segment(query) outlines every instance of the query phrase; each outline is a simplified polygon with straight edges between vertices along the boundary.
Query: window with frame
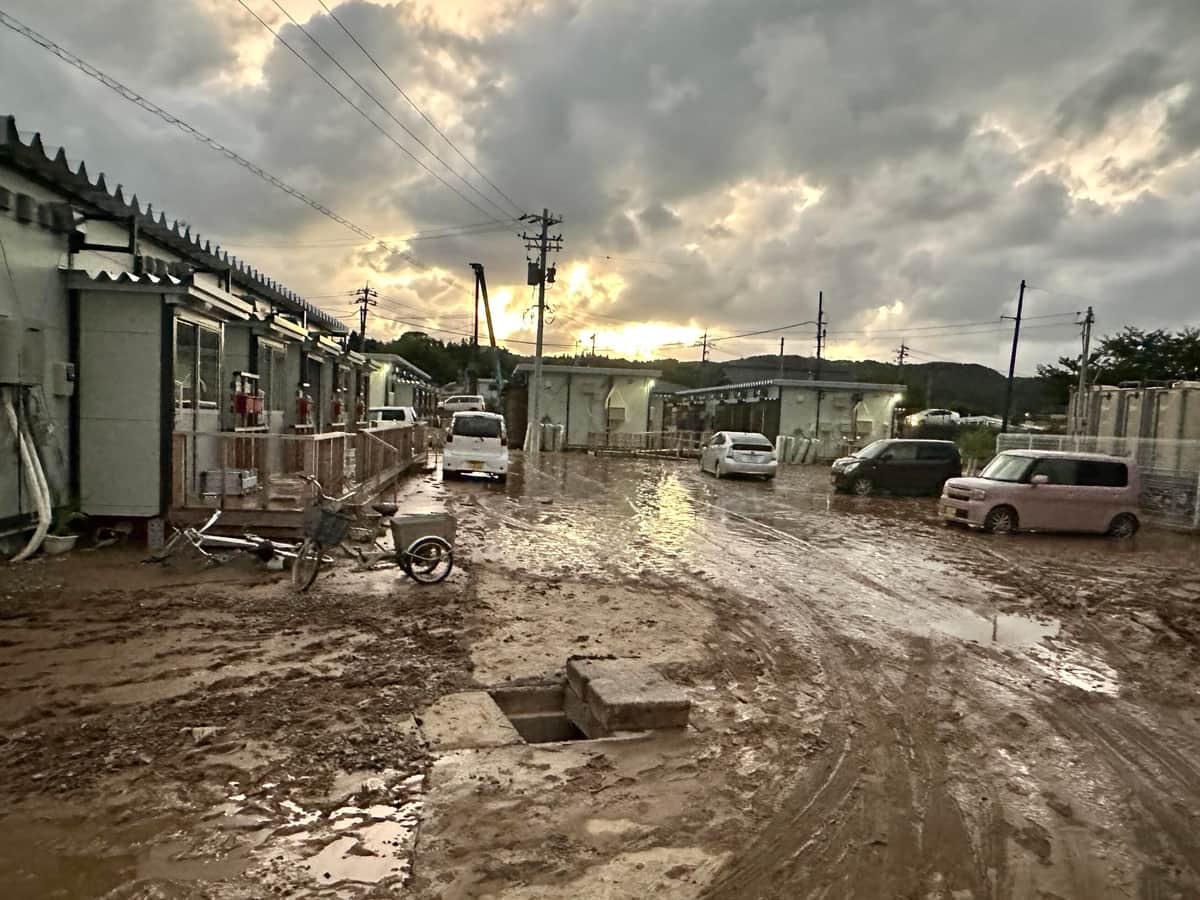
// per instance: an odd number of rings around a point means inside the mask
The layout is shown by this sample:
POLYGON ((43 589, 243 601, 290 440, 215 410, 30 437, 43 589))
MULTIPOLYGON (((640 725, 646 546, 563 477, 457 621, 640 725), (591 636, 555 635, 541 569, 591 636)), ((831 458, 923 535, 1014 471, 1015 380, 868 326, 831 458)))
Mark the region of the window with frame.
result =
POLYGON ((175 405, 177 409, 218 409, 221 389, 220 378, 220 334, 218 330, 178 319, 175 328, 174 384, 175 388, 175 405))
POLYGON ((1094 460, 1078 460, 1078 484, 1085 486, 1124 487, 1128 486, 1128 470, 1127 465, 1123 463, 1094 460))
POLYGON ((259 385, 264 394, 264 411, 279 410, 284 408, 288 394, 284 379, 284 351, 272 345, 260 343, 258 351, 258 363, 259 385))
POLYGON ((891 461, 912 461, 917 459, 917 445, 906 443, 898 443, 888 447, 883 456, 889 457, 891 461))
POLYGON ((1030 478, 1041 474, 1048 478, 1048 483, 1056 485, 1078 485, 1078 461, 1073 459, 1053 458, 1042 458, 1037 461, 1029 474, 1030 478))

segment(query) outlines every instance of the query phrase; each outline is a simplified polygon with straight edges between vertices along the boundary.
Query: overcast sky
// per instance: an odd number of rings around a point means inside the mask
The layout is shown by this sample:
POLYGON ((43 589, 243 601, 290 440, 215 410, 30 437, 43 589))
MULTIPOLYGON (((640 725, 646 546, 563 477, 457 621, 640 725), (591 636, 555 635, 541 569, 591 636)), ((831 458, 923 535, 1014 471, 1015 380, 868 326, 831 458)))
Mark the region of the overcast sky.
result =
MULTIPOLYGON (((824 290, 832 358, 888 358, 904 336, 917 356, 1005 366, 1009 338, 998 317, 1013 312, 1018 282, 1028 278, 1026 315, 1050 317, 1094 305, 1101 335, 1126 325, 1178 327, 1200 321, 1200 3, 1195 0, 653 0, 522 3, 443 0, 325 2, 413 101, 495 185, 526 211, 547 207, 565 219, 548 341, 568 345, 597 332, 597 346, 625 352, 717 335, 715 358, 778 350, 778 335, 721 342, 718 337, 815 318, 817 291, 824 290)), ((511 205, 423 120, 314 0, 278 1, 447 165, 435 159, 343 75, 270 0, 245 1, 394 138, 389 140, 309 71, 234 0, 3 0, 1 8, 357 224, 400 245, 414 232, 497 219, 511 205), (463 198, 419 167, 397 142, 458 190, 463 198)), ((0 110, 98 171, 340 316, 351 312, 336 295, 370 281, 384 296, 381 314, 422 323, 444 338, 470 329, 472 261, 485 263, 503 335, 530 338, 524 247, 511 224, 484 235, 410 242, 421 269, 324 218, 6 29, 0 29, 0 110)), ((1031 320, 1022 342, 1019 371, 1078 349, 1078 330, 1066 316, 1031 320)), ((811 327, 787 333, 788 352, 812 353, 811 327)), ((396 333, 404 326, 377 319, 376 337, 396 333)), ((688 346, 663 352, 694 360, 700 351, 688 346)))

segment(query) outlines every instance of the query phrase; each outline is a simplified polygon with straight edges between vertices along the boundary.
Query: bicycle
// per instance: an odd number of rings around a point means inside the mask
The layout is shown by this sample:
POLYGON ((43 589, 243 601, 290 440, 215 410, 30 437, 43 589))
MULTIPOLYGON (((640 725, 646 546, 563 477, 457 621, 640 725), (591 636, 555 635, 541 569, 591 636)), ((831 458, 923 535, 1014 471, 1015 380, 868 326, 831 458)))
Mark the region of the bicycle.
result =
POLYGON ((300 544, 265 539, 251 533, 238 537, 210 534, 209 531, 221 517, 223 511, 217 510, 201 525, 173 529, 173 534, 160 550, 148 557, 150 562, 164 562, 183 541, 189 544, 212 566, 223 561, 220 553, 208 551, 232 550, 250 553, 265 563, 277 558, 296 560, 300 544))
POLYGON ((325 555, 324 549, 341 545, 345 539, 352 520, 351 516, 341 511, 341 505, 357 493, 359 488, 353 489, 341 497, 333 497, 325 494, 322 485, 315 477, 306 475, 302 478, 314 486, 316 495, 312 504, 305 512, 304 521, 305 538, 299 547, 292 569, 293 588, 301 592, 307 591, 315 580, 323 562, 332 562, 332 558, 325 555))

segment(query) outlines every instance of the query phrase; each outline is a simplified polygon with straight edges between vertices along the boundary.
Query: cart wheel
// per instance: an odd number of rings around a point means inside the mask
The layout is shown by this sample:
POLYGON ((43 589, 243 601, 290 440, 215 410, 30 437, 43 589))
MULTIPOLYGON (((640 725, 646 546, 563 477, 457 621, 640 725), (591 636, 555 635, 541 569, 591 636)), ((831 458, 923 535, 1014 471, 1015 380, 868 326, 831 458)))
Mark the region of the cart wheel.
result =
POLYGON ((302 592, 307 591, 314 581, 319 571, 322 560, 321 547, 310 538, 306 538, 298 550, 292 569, 292 582, 295 589, 302 592))
POLYGON ((451 545, 441 538, 433 536, 418 539, 402 554, 402 565, 406 573, 416 581, 426 584, 433 584, 444 580, 450 573, 453 567, 453 557, 451 545))

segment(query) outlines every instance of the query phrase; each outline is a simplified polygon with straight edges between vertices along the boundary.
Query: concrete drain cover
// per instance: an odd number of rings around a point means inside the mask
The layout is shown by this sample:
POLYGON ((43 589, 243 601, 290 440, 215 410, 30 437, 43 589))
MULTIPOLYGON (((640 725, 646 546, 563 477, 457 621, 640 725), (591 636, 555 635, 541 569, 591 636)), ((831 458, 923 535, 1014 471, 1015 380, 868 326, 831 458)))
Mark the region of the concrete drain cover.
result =
POLYGON ((429 707, 419 722, 432 747, 445 750, 600 739, 633 733, 686 728, 691 705, 683 690, 638 660, 571 658, 566 665, 566 679, 531 684, 507 685, 486 692, 478 691, 447 695, 429 707))
POLYGON ((576 725, 568 715, 564 707, 566 688, 564 681, 545 684, 496 688, 489 692, 494 701, 526 743, 534 744, 587 739, 588 735, 576 725))

